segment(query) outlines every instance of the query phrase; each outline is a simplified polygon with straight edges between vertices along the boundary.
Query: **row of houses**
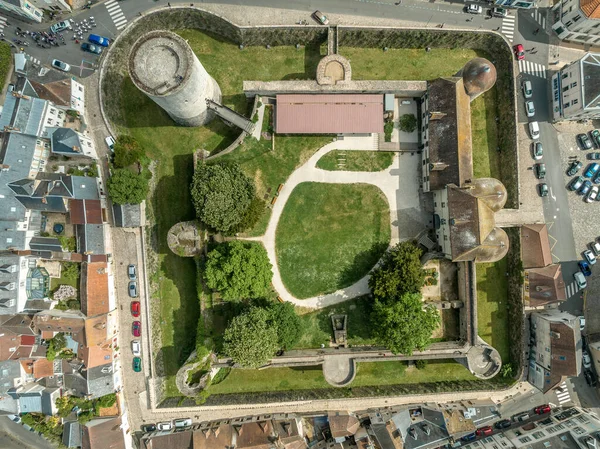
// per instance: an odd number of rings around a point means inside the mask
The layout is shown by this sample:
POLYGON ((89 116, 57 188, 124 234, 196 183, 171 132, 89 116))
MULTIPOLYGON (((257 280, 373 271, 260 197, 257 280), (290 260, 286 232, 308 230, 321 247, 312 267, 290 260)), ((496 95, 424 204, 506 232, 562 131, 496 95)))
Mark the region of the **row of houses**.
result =
MULTIPOLYGON (((104 187, 98 177, 69 175, 65 167, 84 166, 99 159, 94 144, 85 127, 83 87, 72 79, 49 79, 45 82, 19 76, 14 90, 8 94, 0 116, 0 414, 40 413, 53 416, 57 411, 56 398, 67 396, 95 399, 121 390, 122 384, 118 350, 118 332, 114 279, 111 266, 110 232, 104 187), (78 264, 80 275, 76 294, 79 306, 56 307, 60 301, 50 296, 51 277, 60 278, 65 263, 78 264), (58 335, 64 343, 59 354, 48 353, 53 341, 58 335), (65 241, 75 242, 72 248, 65 241)), ((112 441, 114 448, 126 447, 127 419, 122 416, 94 419, 81 427, 73 416, 65 423, 63 441, 67 447, 104 448, 106 441, 112 441)), ((123 215, 122 206, 115 206, 119 212, 123 215)), ((120 400, 119 411, 124 409, 120 400)))
POLYGON ((301 416, 285 413, 247 417, 201 423, 188 429, 147 434, 141 438, 141 447, 147 449, 177 448, 182 449, 307 449, 426 449, 460 447, 467 449, 507 449, 525 447, 541 449, 553 446, 568 449, 588 449, 590 437, 594 439, 600 427, 600 422, 596 416, 577 408, 563 409, 553 409, 550 414, 534 419, 529 418, 536 416, 532 410, 529 417, 521 421, 514 421, 511 427, 503 430, 491 429, 478 438, 474 431, 486 425, 492 425, 501 418, 495 403, 488 401, 464 401, 443 406, 433 404, 411 405, 399 408, 390 408, 354 413, 332 411, 327 414, 301 416))

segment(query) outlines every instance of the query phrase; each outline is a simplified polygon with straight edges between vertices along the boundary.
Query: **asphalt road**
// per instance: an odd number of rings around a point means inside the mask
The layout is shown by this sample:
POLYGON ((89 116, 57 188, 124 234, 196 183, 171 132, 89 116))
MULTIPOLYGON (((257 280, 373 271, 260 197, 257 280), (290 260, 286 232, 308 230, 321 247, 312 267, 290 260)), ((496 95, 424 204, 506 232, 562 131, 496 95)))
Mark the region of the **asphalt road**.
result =
POLYGON ((7 449, 55 449, 56 446, 40 436, 36 433, 27 430, 20 424, 14 422, 4 415, 0 419, 0 448, 7 449))

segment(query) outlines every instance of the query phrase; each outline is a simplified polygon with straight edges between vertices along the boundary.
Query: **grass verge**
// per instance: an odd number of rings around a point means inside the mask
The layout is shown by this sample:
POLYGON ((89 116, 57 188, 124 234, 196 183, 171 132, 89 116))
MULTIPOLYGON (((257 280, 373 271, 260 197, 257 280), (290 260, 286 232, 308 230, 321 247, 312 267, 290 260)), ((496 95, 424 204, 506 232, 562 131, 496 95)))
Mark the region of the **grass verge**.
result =
POLYGON ((325 170, 332 171, 352 171, 375 172, 381 171, 387 168, 392 164, 394 155, 392 152, 346 150, 334 150, 321 157, 315 167, 325 170))
POLYGON ((390 238, 389 206, 381 191, 375 186, 363 184, 340 184, 302 183, 295 188, 286 204, 277 227, 276 240, 277 261, 283 281, 288 291, 298 298, 305 298, 334 291, 352 284, 368 273, 388 246, 390 238))

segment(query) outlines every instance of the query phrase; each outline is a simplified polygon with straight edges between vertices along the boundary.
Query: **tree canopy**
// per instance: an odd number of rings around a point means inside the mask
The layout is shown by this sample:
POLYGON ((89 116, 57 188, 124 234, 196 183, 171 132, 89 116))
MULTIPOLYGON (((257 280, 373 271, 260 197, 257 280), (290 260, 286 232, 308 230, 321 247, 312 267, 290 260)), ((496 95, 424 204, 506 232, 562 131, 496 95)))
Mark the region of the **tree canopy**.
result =
POLYGON ((272 323, 270 310, 259 307, 252 307, 247 311, 237 316, 232 319, 224 334, 224 350, 234 361, 242 366, 250 368, 257 368, 264 364, 274 355, 278 348, 278 342, 277 327, 272 323))
POLYGON ((297 314, 293 305, 288 302, 283 303, 275 303, 270 306, 269 309, 271 320, 277 329, 278 343, 280 349, 288 349, 294 346, 299 340, 303 333, 303 322, 297 314))
POLYGON ((257 243, 236 240, 219 245, 207 255, 205 270, 205 279, 209 288, 220 291, 224 299, 229 300, 246 299, 263 297, 268 293, 272 277, 272 267, 264 247, 257 243))
POLYGON ((401 296, 406 293, 419 293, 424 283, 425 272, 422 268, 420 258, 422 252, 414 242, 406 241, 398 244, 384 255, 382 259, 382 263, 371 272, 371 276, 369 280, 369 286, 376 298, 383 299, 401 296))
POLYGON ((191 195, 198 219, 207 226, 219 232, 227 233, 233 230, 244 218, 252 200, 255 196, 255 188, 253 180, 244 174, 240 166, 234 163, 223 163, 207 164, 200 161, 194 174, 191 186, 191 195))
POLYGON ((107 183, 108 192, 115 203, 120 204, 139 204, 146 198, 148 191, 148 180, 140 174, 137 174, 127 169, 116 169, 108 180, 107 183))
POLYGON ((127 135, 120 135, 116 140, 114 147, 114 164, 116 168, 125 168, 137 162, 139 162, 144 155, 143 149, 134 137, 127 135))
POLYGON ((379 343, 389 349, 395 354, 411 355, 414 350, 424 350, 429 343, 432 332, 438 327, 440 319, 437 311, 432 305, 424 308, 420 294, 412 293, 407 293, 391 301, 384 302, 376 300, 371 318, 373 323, 374 335, 379 343))

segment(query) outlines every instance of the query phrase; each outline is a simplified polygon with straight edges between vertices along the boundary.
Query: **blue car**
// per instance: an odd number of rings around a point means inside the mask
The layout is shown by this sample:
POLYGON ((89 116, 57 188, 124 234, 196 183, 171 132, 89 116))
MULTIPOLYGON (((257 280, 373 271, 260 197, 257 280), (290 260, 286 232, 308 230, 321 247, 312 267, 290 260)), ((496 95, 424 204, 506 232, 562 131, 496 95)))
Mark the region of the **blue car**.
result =
POLYGON ((587 168, 584 174, 585 178, 591 178, 595 176, 600 170, 600 164, 596 163, 591 163, 587 168))
POLYGON ((587 195, 590 190, 592 186, 592 182, 586 179, 577 192, 577 194, 583 196, 587 195))
POLYGON ((584 276, 588 277, 591 276, 591 269, 589 263, 585 261, 579 261, 578 264, 581 271, 584 275, 584 276))
POLYGON ((105 47, 109 47, 110 42, 108 38, 93 34, 90 34, 89 39, 88 37, 89 42, 105 47))
POLYGON ((461 440, 466 442, 475 440, 476 438, 476 433, 473 433, 466 435, 461 438, 461 440))

